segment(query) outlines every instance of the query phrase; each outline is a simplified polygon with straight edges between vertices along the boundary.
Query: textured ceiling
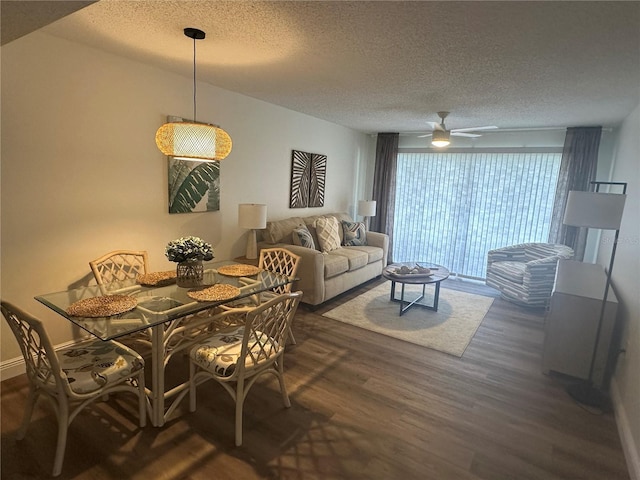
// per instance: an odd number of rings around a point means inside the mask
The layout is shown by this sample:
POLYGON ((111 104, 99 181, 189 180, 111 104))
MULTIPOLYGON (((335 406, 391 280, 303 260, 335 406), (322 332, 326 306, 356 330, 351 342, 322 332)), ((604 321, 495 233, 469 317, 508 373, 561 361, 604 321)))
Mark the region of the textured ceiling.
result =
POLYGON ((451 129, 495 124, 501 128, 532 128, 589 125, 615 126, 640 102, 640 2, 421 1, 330 1, 140 1, 102 0, 43 28, 44 32, 177 72, 188 77, 192 75, 192 41, 181 33, 186 26, 204 29, 208 36, 197 44, 198 80, 365 132, 429 130, 427 121, 438 121, 437 110, 451 111, 446 124, 451 129))

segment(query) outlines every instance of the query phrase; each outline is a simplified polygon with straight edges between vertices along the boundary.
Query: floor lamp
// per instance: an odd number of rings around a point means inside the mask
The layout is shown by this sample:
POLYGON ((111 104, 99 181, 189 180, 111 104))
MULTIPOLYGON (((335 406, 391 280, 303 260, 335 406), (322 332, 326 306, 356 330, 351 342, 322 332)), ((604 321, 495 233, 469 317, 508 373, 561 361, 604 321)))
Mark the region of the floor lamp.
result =
POLYGON ((364 217, 366 229, 369 230, 369 217, 372 217, 376 215, 376 201, 358 201, 358 215, 364 217))
POLYGON ((588 378, 586 382, 570 385, 567 390, 570 396, 580 403, 593 407, 602 408, 605 404, 606 398, 604 393, 594 385, 593 378, 595 363, 611 280, 620 227, 626 196, 627 183, 617 182, 591 182, 595 187, 595 191, 591 192, 577 191, 570 191, 568 197, 563 224, 569 226, 615 230, 615 236, 608 269, 606 273, 606 282, 591 359, 588 378), (623 190, 622 194, 600 193, 599 190, 601 185, 611 185, 622 186, 623 190))
POLYGON ((263 204, 239 204, 238 217, 239 218, 238 222, 240 227, 250 229, 249 235, 247 240, 246 257, 248 259, 257 259, 257 248, 256 229, 262 229, 266 228, 267 214, 267 206, 263 204))

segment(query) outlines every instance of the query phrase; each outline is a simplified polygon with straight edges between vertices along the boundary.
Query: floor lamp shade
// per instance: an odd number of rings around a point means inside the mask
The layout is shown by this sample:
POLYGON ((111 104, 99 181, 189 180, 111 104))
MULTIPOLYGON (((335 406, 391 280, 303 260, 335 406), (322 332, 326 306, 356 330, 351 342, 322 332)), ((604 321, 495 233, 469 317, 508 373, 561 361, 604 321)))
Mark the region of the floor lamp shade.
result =
POLYGON ((240 227, 250 229, 249 236, 247 241, 246 258, 251 259, 257 259, 257 248, 256 229, 262 229, 266 228, 267 216, 267 206, 263 204, 239 204, 238 215, 238 222, 240 227))
MULTIPOLYGON (((592 349, 588 379, 586 383, 582 382, 568 386, 567 390, 571 397, 580 403, 594 407, 603 408, 606 403, 605 395, 593 383, 593 379, 595 364, 606 306, 613 268, 620 227, 627 194, 618 194, 578 191, 570 191, 568 196, 563 223, 568 226, 616 230, 608 270, 606 270, 606 281, 594 343, 592 349)), ((612 185, 616 183, 606 182, 593 182, 599 189, 599 185, 608 184, 612 185)), ((626 192, 626 183, 620 183, 617 185, 624 185, 624 192, 626 192)))
POLYGON ((570 191, 568 197, 563 223, 569 226, 617 230, 620 226, 626 198, 626 194, 618 194, 576 191, 570 191))
POLYGON ((358 201, 358 215, 365 217, 372 217, 376 215, 376 201, 358 201))

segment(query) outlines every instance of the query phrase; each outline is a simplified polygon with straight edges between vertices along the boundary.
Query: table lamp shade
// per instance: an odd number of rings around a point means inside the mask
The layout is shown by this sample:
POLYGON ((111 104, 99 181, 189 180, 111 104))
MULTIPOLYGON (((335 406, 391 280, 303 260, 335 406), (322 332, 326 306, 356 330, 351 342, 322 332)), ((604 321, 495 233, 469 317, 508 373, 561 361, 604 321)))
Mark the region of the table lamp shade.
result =
POLYGON ((565 225, 579 227, 585 227, 616 230, 620 228, 621 221, 626 198, 626 194, 618 194, 578 191, 570 191, 568 196, 563 223, 565 225))
POLYGON ((371 217, 376 216, 376 201, 358 201, 358 215, 365 217, 371 217))
POLYGON ((239 204, 238 216, 239 220, 239 226, 243 228, 252 229, 262 229, 266 228, 267 216, 267 206, 263 204, 239 204))

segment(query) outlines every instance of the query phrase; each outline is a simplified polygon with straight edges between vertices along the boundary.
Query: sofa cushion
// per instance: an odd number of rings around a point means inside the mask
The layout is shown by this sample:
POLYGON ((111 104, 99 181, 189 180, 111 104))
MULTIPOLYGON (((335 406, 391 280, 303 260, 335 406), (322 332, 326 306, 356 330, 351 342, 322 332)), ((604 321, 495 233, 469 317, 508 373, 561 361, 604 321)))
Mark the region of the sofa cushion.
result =
POLYGON ((266 228, 263 232, 263 238, 265 242, 273 244, 281 242, 291 244, 293 243, 292 234, 293 230, 298 227, 304 225, 304 220, 300 217, 293 217, 285 219, 267 222, 266 228))
POLYGON ((301 246, 312 249, 316 250, 314 239, 309 230, 306 226, 301 226, 293 230, 292 234, 293 244, 301 246))
MULTIPOLYGON (((343 230, 341 226, 341 221, 353 221, 347 213, 339 212, 338 213, 322 214, 309 216, 303 218, 304 223, 308 226, 313 236, 314 234, 314 229, 310 227, 316 224, 314 223, 320 218, 334 217, 338 220, 340 241, 341 244, 343 244, 343 230)), ((318 245, 317 241, 315 245, 318 245)))
POLYGON ((366 235, 366 230, 364 222, 352 222, 343 220, 341 223, 343 231, 343 240, 342 244, 345 246, 361 246, 367 244, 366 235))
POLYGON ((347 257, 342 255, 335 255, 330 254, 326 255, 323 255, 324 259, 324 278, 326 279, 331 278, 344 273, 349 270, 349 262, 347 257))
POLYGON ((349 246, 344 248, 348 250, 354 250, 361 251, 366 253, 368 257, 367 263, 372 263, 377 261, 381 261, 383 258, 383 249, 379 247, 366 245, 364 246, 349 246))
POLYGON ((353 271, 363 267, 368 264, 369 257, 367 253, 361 250, 352 249, 344 248, 339 248, 330 252, 330 256, 337 255, 345 256, 348 260, 348 271, 353 271))
POLYGON ((496 262, 491 264, 491 270, 493 274, 506 279, 512 282, 522 284, 526 266, 526 264, 522 262, 505 261, 503 262, 496 262))
POLYGON ((334 217, 323 217, 317 219, 315 223, 316 231, 319 243, 320 250, 324 253, 327 253, 340 247, 340 242, 338 220, 334 217))

